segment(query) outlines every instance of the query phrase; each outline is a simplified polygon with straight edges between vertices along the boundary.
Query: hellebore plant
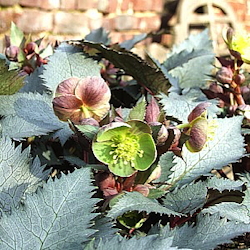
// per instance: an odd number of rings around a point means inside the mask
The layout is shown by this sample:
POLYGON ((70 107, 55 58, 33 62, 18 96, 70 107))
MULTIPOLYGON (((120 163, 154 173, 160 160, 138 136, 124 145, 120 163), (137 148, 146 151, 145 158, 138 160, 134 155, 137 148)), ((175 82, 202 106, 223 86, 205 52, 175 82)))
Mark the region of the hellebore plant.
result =
MULTIPOLYGON (((242 73, 243 60, 238 56, 248 51, 237 49, 235 40, 230 40, 231 51, 236 51, 231 59, 219 59, 223 67, 216 75, 212 75, 214 52, 207 32, 193 36, 174 48, 163 63, 152 60, 144 60, 128 49, 145 36, 140 35, 122 44, 110 44, 107 35, 101 28, 82 40, 61 43, 49 58, 46 65, 23 77, 17 87, 9 91, 20 72, 12 69, 14 64, 22 70, 24 65, 18 60, 20 50, 29 60, 39 52, 37 46, 28 39, 22 44, 23 34, 11 40, 10 47, 6 52, 0 65, 0 172, 0 202, 1 206, 0 249, 138 249, 212 249, 250 231, 250 177, 249 172, 250 98, 242 97, 239 88, 243 87, 250 92, 242 73), (224 166, 232 166, 232 175, 223 174, 224 166), (213 87, 217 95, 208 96, 213 87), (207 88, 211 79, 214 85, 207 88), (247 117, 246 123, 242 116, 247 117)), ((13 25, 14 34, 19 33, 13 25)))
POLYGON ((111 93, 109 88, 105 81, 100 77, 88 77, 83 79, 72 77, 60 83, 57 88, 56 92, 56 96, 53 100, 53 105, 55 113, 59 118, 60 120, 65 121, 70 120, 75 123, 79 124, 85 119, 89 118, 93 118, 99 122, 108 112, 110 107, 109 100, 110 102, 111 93))
POLYGON ((149 126, 145 123, 141 121, 137 120, 132 120, 125 123, 123 122, 114 122, 105 126, 103 126, 97 134, 92 146, 94 154, 98 160, 108 165, 109 170, 116 175, 122 177, 126 177, 130 176, 137 171, 143 171, 147 170, 156 159, 156 149, 154 141, 151 134, 151 130, 149 126))

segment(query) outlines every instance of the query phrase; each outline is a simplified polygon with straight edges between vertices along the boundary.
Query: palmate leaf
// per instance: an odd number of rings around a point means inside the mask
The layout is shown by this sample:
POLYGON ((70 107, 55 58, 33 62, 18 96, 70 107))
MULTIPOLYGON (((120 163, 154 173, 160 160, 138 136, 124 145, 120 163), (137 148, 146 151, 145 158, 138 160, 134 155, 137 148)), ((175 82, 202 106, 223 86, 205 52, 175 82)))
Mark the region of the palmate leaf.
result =
POLYGON ((136 192, 129 192, 122 196, 115 204, 108 213, 108 217, 115 218, 116 218, 129 211, 140 211, 138 212, 144 211, 148 213, 154 212, 155 213, 165 214, 170 215, 181 215, 181 214, 163 206, 159 204, 156 200, 147 198, 140 193, 135 191, 136 192))
POLYGON ((51 57, 50 55, 48 64, 44 65, 44 70, 41 76, 44 82, 45 86, 51 90, 54 93, 57 87, 62 81, 67 79, 71 77, 85 78, 89 76, 100 76, 100 68, 96 62, 90 58, 85 57, 82 49, 75 46, 70 45, 66 43, 62 43, 56 50, 54 54, 51 57))
POLYGON ((96 215, 92 211, 97 200, 90 197, 93 195, 90 177, 90 170, 87 168, 81 168, 66 176, 64 175, 58 180, 53 181, 51 178, 46 185, 35 194, 27 196, 24 206, 14 210, 10 216, 4 215, 1 220, 0 231, 0 249, 4 250, 15 249, 22 249, 29 250, 42 249, 46 250, 53 249, 75 249, 73 250, 82 249, 82 242, 87 241, 89 236, 93 234, 95 230, 89 228, 91 225, 91 221, 96 215))
MULTIPOLYGON (((190 226, 187 224, 179 228, 175 228, 175 231, 170 231, 168 226, 162 230, 165 231, 165 237, 169 237, 169 235, 174 236, 173 242, 173 246, 184 247, 190 248, 196 250, 208 250, 213 249, 220 244, 228 243, 231 242, 231 239, 250 231, 250 224, 247 224, 233 221, 229 221, 225 218, 221 219, 219 214, 217 213, 213 215, 205 215, 199 214, 196 221, 196 226, 192 225, 190 226)), ((164 234, 163 232, 160 233, 164 234)))
POLYGON ((29 147, 22 151, 21 144, 15 148, 10 138, 6 137, 2 137, 0 141, 0 207, 2 211, 9 212, 13 208, 17 206, 23 197, 24 193, 31 192, 35 191, 39 185, 41 185, 43 181, 47 179, 49 170, 43 171, 45 166, 41 166, 39 158, 35 158, 33 162, 30 157, 30 147, 29 147))
POLYGON ((24 84, 24 78, 19 75, 17 70, 9 70, 7 65, 6 64, 6 60, 4 59, 0 59, 0 73, 1 77, 0 90, 0 95, 11 95, 17 92, 24 84))
POLYGON ((206 201, 207 191, 206 185, 201 182, 199 182, 179 189, 177 189, 167 194, 162 200, 163 200, 163 205, 168 208, 177 212, 185 214, 193 214, 193 213, 204 205, 206 201))
POLYGON ((17 93, 10 96, 1 96, 0 109, 0 115, 3 115, 4 117, 0 122, 2 126, 2 134, 14 138, 19 139, 25 137, 29 137, 33 136, 44 135, 57 130, 62 132, 59 137, 62 143, 66 141, 69 136, 73 133, 70 129, 67 123, 60 121, 54 113, 51 100, 49 96, 45 94, 41 95, 37 93, 17 93))
POLYGON ((76 44, 81 44, 89 47, 90 48, 94 48, 101 52, 102 56, 103 57, 108 60, 112 63, 117 67, 124 70, 126 74, 130 75, 140 84, 150 90, 154 93, 159 93, 161 92, 166 93, 170 87, 168 81, 160 69, 152 66, 135 54, 129 51, 118 46, 114 46, 108 47, 103 44, 85 41, 86 40, 72 42, 76 44))
MULTIPOLYGON (((220 169, 224 166, 230 163, 235 162, 243 156, 244 152, 244 145, 243 138, 241 134, 241 127, 242 117, 236 117, 220 119, 216 119, 218 125, 215 131, 215 134, 213 140, 207 142, 206 146, 199 152, 195 153, 190 152, 184 144, 182 151, 182 158, 176 156, 173 162, 175 165, 171 169, 172 173, 167 181, 170 185, 177 186, 175 185, 181 186, 190 182, 203 175, 209 174, 212 169, 220 169)), ((169 166, 161 166, 167 168, 169 166)))
POLYGON ((167 237, 165 238, 158 235, 151 235, 139 238, 134 237, 130 239, 122 238, 121 236, 117 235, 110 240, 104 239, 97 244, 93 241, 88 244, 84 249, 85 250, 118 250, 116 249, 123 250, 133 249, 140 250, 150 249, 159 250, 188 250, 188 248, 181 248, 172 246, 173 241, 173 237, 167 237))

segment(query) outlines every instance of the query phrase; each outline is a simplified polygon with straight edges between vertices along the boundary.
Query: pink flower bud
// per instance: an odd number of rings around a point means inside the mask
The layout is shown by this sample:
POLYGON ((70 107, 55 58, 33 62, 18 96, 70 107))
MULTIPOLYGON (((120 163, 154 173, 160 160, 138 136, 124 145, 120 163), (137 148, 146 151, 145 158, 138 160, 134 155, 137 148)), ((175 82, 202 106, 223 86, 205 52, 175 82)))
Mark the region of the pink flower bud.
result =
POLYGON ((37 51, 38 49, 38 45, 34 42, 30 42, 25 46, 24 51, 27 55, 31 54, 35 52, 39 52, 37 51))
POLYGON ((240 73, 234 76, 234 82, 238 85, 240 85, 245 82, 245 75, 240 73))
POLYGON ((16 61, 18 56, 19 50, 20 50, 19 47, 12 45, 8 47, 7 47, 5 51, 5 54, 8 59, 12 61, 16 61))
POLYGON ((221 67, 219 71, 217 71, 216 76, 217 81, 221 83, 231 83, 233 79, 233 73, 231 69, 232 68, 226 67, 221 67))

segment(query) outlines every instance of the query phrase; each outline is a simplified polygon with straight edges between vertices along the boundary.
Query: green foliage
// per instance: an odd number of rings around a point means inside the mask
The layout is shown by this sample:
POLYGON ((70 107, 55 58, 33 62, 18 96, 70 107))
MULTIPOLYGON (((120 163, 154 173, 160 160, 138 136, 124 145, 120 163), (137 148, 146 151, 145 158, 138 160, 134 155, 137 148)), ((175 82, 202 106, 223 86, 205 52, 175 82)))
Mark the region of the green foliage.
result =
POLYGON ((71 77, 84 78, 88 76, 100 76, 100 69, 97 63, 91 59, 84 56, 82 49, 65 43, 62 43, 56 50, 54 54, 49 58, 48 64, 44 66, 44 71, 41 77, 43 79, 45 86, 51 90, 54 93, 59 83, 71 77))
POLYGON ((36 194, 31 195, 27 195, 24 205, 18 209, 14 209, 11 215, 4 215, 1 220, 0 231, 0 245, 1 249, 77 249, 82 249, 82 242, 86 241, 95 231, 90 229, 91 221, 97 214, 92 213, 93 207, 96 203, 96 199, 91 198, 93 188, 90 181, 90 170, 86 168, 82 168, 67 176, 62 176, 59 181, 50 179, 43 189, 39 189, 36 194))
MULTIPOLYGON (((29 41, 13 23, 11 29, 11 44, 22 48, 18 61, 12 61, 7 68, 4 60, 0 60, 0 172, 0 206, 1 212, 0 235, 0 249, 51 249, 107 250, 118 249, 214 249, 220 244, 229 243, 231 239, 250 231, 250 175, 243 171, 250 171, 247 163, 249 138, 249 118, 247 112, 239 113, 239 109, 249 110, 248 101, 243 98, 239 89, 243 89, 236 81, 240 76, 241 61, 227 61, 235 75, 229 88, 222 83, 208 87, 211 78, 214 56, 207 30, 197 35, 192 35, 182 43, 173 47, 162 64, 153 58, 142 59, 129 50, 137 43, 152 34, 140 34, 120 44, 112 44, 108 34, 103 28, 93 31, 82 40, 61 43, 42 65, 25 77, 20 77, 18 69, 25 65, 25 44, 29 41), (78 92, 72 89, 72 82, 68 81, 55 93, 61 82, 73 77, 85 79, 92 76, 102 76, 104 89, 110 89, 111 97, 106 116, 98 120, 80 115, 84 112, 97 112, 106 105, 99 100, 91 79, 87 83, 91 90, 86 98, 84 91, 78 92), (195 131, 191 134, 190 114, 199 103, 210 102, 209 108, 205 103, 202 116, 205 126, 198 127, 202 133, 195 131), (68 90, 58 110, 64 112, 71 120, 61 121, 55 114, 55 96, 64 93, 68 90), (199 140, 203 136, 204 146, 195 152, 190 152, 185 144, 196 136, 199 140), (231 179, 221 170, 228 165, 232 166, 231 179), (79 119, 72 120, 77 114, 79 119), (22 55, 24 64, 20 64, 22 55), (217 92, 211 94, 214 87, 217 92)), ((54 51, 50 46, 36 55, 46 57, 54 51)), ((42 40, 36 40, 38 46, 42 40)))
POLYGON ((10 33, 11 31, 10 40, 12 41, 10 41, 12 45, 14 45, 18 47, 21 45, 24 40, 24 35, 23 31, 21 31, 12 21, 11 25, 11 29, 10 33))
POLYGON ((234 117, 232 118, 217 119, 218 125, 215 131, 215 135, 213 140, 207 142, 207 144, 203 150, 197 153, 191 153, 184 145, 182 152, 182 158, 177 157, 173 160, 174 166, 170 165, 164 166, 161 167, 169 169, 172 173, 165 181, 173 186, 181 186, 189 183, 202 175, 207 175, 213 169, 220 169, 221 167, 233 162, 236 162, 244 153, 244 146, 243 139, 239 126, 241 124, 242 118, 240 117, 234 117))
POLYGON ((140 212, 143 211, 150 213, 152 212, 157 213, 171 215, 181 215, 181 214, 173 210, 168 208, 161 205, 154 199, 150 199, 144 196, 138 192, 129 192, 119 198, 117 202, 113 205, 111 209, 108 213, 108 216, 112 218, 116 218, 120 216, 126 212, 135 210, 140 212))
POLYGON ((185 42, 178 46, 174 47, 172 52, 167 59, 162 65, 167 71, 170 74, 174 77, 178 79, 178 84, 181 89, 189 88, 202 87, 207 87, 207 81, 212 79, 209 76, 213 67, 212 64, 214 60, 214 56, 212 44, 212 40, 209 40, 208 29, 196 35, 191 35, 185 42))
POLYGON ((130 51, 119 47, 120 46, 107 47, 103 44, 95 43, 86 41, 82 40, 84 41, 79 41, 80 44, 96 49, 103 54, 101 55, 115 65, 115 66, 124 70, 126 74, 130 75, 140 84, 150 90, 154 93, 158 93, 160 92, 167 93, 169 86, 168 80, 165 77, 161 70, 154 66, 149 65, 146 61, 143 60, 138 56, 130 51))
POLYGON ((72 134, 67 124, 68 123, 61 122, 54 114, 50 97, 46 95, 41 95, 37 93, 17 93, 10 96, 1 96, 0 110, 0 114, 5 117, 0 121, 2 126, 2 134, 8 136, 12 138, 21 138, 47 134, 54 131, 63 129, 64 133, 60 138, 63 141, 68 138, 68 136, 72 134))
POLYGON ((41 185, 43 181, 47 179, 48 174, 48 170, 44 171, 44 166, 41 166, 39 158, 36 157, 32 162, 30 155, 30 149, 29 147, 22 151, 20 145, 15 148, 9 137, 3 137, 0 141, 0 169, 1 173, 0 182, 1 189, 0 190, 0 207, 2 211, 9 212, 14 208, 18 206, 25 193, 29 193, 35 191, 39 185, 41 185))
POLYGON ((6 64, 5 60, 0 60, 0 70, 1 80, 0 91, 0 95, 11 95, 15 93, 24 85, 23 78, 24 77, 19 76, 17 70, 8 70, 8 66, 6 64))

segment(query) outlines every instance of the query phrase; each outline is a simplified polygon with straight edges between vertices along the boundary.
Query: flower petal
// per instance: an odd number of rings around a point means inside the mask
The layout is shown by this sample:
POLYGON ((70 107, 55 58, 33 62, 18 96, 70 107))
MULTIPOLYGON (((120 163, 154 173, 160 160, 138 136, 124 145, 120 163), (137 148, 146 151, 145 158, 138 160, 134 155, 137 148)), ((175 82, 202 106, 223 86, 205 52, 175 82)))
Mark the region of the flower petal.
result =
POLYGON ((54 108, 59 107, 67 109, 79 109, 82 105, 82 101, 77 98, 73 95, 66 95, 62 96, 56 97, 53 99, 53 104, 54 108))
POLYGON ((156 149, 154 141, 151 135, 146 133, 139 136, 139 140, 140 150, 144 151, 143 152, 143 156, 141 158, 138 154, 135 158, 135 169, 143 171, 149 168, 155 160, 156 158, 156 149))
POLYGON ((70 94, 74 95, 75 89, 78 83, 81 79, 79 78, 73 77, 68 79, 67 79, 60 83, 57 88, 56 91, 56 96, 68 94, 70 94))
POLYGON ((128 177, 135 173, 136 171, 131 165, 131 163, 124 164, 124 162, 120 160, 115 164, 113 163, 108 165, 109 170, 114 174, 121 177, 128 177))
POLYGON ((208 127, 208 123, 207 119, 200 117, 201 118, 197 118, 190 131, 190 137, 185 143, 185 144, 190 152, 197 152, 201 151, 205 144, 206 144, 207 140, 208 127))
POLYGON ((75 89, 75 94, 78 98, 82 100, 85 105, 92 108, 93 109, 98 109, 100 105, 108 103, 111 97, 111 93, 109 88, 105 81, 100 77, 92 76, 94 77, 88 77, 80 80, 77 85, 75 89))

